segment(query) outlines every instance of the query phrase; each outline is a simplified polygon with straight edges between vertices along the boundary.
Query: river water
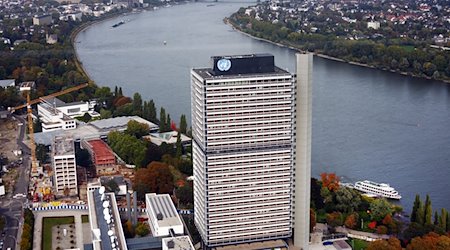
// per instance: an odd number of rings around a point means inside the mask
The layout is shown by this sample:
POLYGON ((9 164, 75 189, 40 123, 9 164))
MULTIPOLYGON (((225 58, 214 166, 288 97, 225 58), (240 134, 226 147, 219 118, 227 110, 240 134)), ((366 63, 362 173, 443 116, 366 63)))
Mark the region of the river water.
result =
MULTIPOLYGON (((314 57, 313 102, 312 175, 318 177, 321 172, 334 172, 348 182, 366 179, 389 183, 403 195, 401 202, 407 212, 411 210, 415 194, 430 195, 434 209, 450 208, 450 189, 448 183, 450 176, 450 87, 439 82, 402 76, 392 73, 346 64, 314 57)), ((210 56, 214 55, 268 52, 274 54, 277 65, 292 72, 295 68, 295 52, 291 50, 253 39, 235 31, 223 23, 223 18, 252 2, 235 2, 198 2, 118 17, 94 25, 79 34, 76 40, 76 48, 83 66, 94 81, 101 86, 122 86, 124 94, 131 96, 137 91, 146 99, 154 99, 157 105, 165 107, 177 123, 181 114, 190 115, 190 68, 209 66, 210 56), (115 28, 110 27, 121 20, 126 20, 125 24, 115 28)))

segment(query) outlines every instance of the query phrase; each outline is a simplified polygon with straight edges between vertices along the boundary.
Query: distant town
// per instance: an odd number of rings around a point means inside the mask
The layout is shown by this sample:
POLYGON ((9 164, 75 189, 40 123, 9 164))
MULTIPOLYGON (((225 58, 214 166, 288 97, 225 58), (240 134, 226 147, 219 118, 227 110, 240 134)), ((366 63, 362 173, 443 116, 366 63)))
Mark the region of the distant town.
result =
MULTIPOLYGON (((276 66, 272 54, 230 55, 212 55, 209 68, 195 68, 191 71, 192 123, 184 115, 172 118, 163 106, 158 109, 153 100, 138 93, 127 97, 120 86, 113 88, 97 86, 87 75, 77 57, 73 44, 75 35, 91 23, 135 11, 152 10, 178 3, 170 1, 42 1, 0 1, 0 249, 95 249, 215 249, 219 250, 254 249, 419 249, 450 248, 450 217, 446 208, 433 208, 430 196, 416 198, 410 214, 390 200, 403 198, 390 184, 361 181, 344 184, 337 173, 323 173, 317 178, 311 178, 311 92, 312 52, 329 58, 421 77, 446 81, 450 75, 450 5, 445 1, 269 1, 242 8, 226 20, 237 29, 259 38, 301 50, 297 57, 297 72, 288 72, 276 66)), ((126 20, 110 26, 114 30, 126 20)))

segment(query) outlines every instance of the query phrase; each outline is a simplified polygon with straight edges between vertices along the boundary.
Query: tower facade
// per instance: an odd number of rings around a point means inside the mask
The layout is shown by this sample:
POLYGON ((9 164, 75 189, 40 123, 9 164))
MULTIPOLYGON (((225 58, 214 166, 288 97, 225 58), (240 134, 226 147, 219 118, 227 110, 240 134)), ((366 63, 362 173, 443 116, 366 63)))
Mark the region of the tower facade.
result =
POLYGON ((191 97, 193 146, 195 223, 205 244, 209 247, 290 237, 292 233, 294 166, 295 90, 295 77, 290 73, 275 66, 273 56, 268 54, 258 55, 226 56, 212 57, 212 67, 193 69, 191 73, 191 97))
POLYGON ((52 152, 53 178, 55 190, 55 194, 57 197, 70 196, 74 196, 78 195, 77 178, 75 155, 75 151, 73 138, 69 137, 60 136, 56 136, 53 141, 52 146, 52 152))

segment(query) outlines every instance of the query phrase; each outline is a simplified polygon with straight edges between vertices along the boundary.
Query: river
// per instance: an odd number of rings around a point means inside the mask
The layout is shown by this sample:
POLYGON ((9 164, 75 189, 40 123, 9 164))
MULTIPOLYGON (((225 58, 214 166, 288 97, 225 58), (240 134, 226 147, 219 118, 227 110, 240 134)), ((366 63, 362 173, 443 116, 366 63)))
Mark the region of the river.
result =
MULTIPOLYGON (((450 87, 440 82, 403 76, 392 73, 356 66, 315 57, 313 76, 313 102, 312 175, 317 177, 323 172, 334 172, 348 182, 366 179, 389 183, 403 195, 401 202, 407 212, 411 210, 415 194, 420 194, 424 200, 426 194, 430 195, 434 210, 442 208, 450 209, 450 190, 448 186, 450 175, 450 87)), ((248 6, 251 2, 228 2, 202 2, 190 3, 137 14, 122 16, 95 24, 77 35, 75 46, 81 62, 89 75, 99 86, 122 86, 124 94, 131 96, 137 91, 146 99, 154 99, 157 105, 165 107, 177 123, 181 114, 187 114, 190 118, 190 68, 208 66, 212 55, 268 52, 274 54, 277 65, 292 72, 295 68, 295 51, 253 39, 237 32, 223 23, 223 19, 241 7, 248 6), (125 24, 115 28, 110 27, 121 20, 126 20, 125 24)))

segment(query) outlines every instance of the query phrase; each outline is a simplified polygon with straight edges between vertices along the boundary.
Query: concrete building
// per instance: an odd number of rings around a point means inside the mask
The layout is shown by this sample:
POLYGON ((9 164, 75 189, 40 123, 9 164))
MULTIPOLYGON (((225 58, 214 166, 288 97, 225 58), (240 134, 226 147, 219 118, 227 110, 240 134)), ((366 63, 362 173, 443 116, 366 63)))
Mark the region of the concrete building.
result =
POLYGON ((369 21, 367 24, 367 28, 371 28, 377 30, 380 28, 380 22, 376 21, 369 21))
POLYGON ((89 191, 88 192, 89 219, 92 236, 92 249, 97 250, 106 250, 117 249, 126 250, 128 249, 123 231, 120 217, 115 196, 114 193, 105 193, 105 187, 100 187, 100 188, 89 191))
POLYGON ((189 237, 187 236, 180 236, 176 237, 172 237, 164 238, 162 240, 162 250, 195 250, 195 249, 191 242, 189 237))
POLYGON ((33 25, 38 25, 42 26, 44 25, 48 25, 52 24, 52 17, 49 13, 48 15, 44 15, 38 16, 33 17, 33 25))
POLYGON ((153 236, 161 237, 162 236, 171 236, 171 232, 176 235, 183 235, 184 233, 183 224, 173 203, 169 195, 167 194, 160 194, 150 193, 146 195, 146 205, 149 222, 150 226, 153 236))
MULTIPOLYGON (((300 100, 304 95, 297 96, 299 91, 303 91, 302 86, 296 86, 296 77, 290 73, 275 66, 273 56, 268 54, 227 56, 212 57, 212 68, 200 68, 191 70, 191 99, 193 140, 194 196, 195 223, 205 245, 209 248, 244 243, 269 241, 291 238, 295 216, 295 234, 303 244, 303 235, 309 230, 309 195, 305 195, 309 188, 308 159, 310 151, 303 148, 296 151, 302 144, 294 144, 300 140, 305 140, 306 148, 310 143, 310 135, 305 134, 308 128, 298 122, 308 122, 304 107, 297 105, 310 105, 309 100, 300 100), (296 133, 296 127, 302 131, 296 133), (303 210, 308 205, 308 212, 303 210)), ((303 60, 297 59, 301 69, 299 82, 310 83, 304 79, 303 66, 309 74, 311 64, 304 64, 303 60)), ((298 58, 312 58, 308 55, 298 55, 298 58)), ((300 248, 308 249, 306 245, 300 248)))
POLYGON ((92 161, 95 167, 97 175, 113 174, 119 172, 119 167, 116 163, 116 159, 114 153, 110 148, 103 140, 99 139, 92 140, 82 140, 81 145, 82 148, 87 150, 91 156, 92 161))
POLYGON ((286 238, 291 237, 292 215, 293 151, 292 147, 295 79, 292 74, 275 66, 273 55, 264 54, 260 55, 227 56, 212 57, 213 64, 211 68, 200 68, 191 70, 191 103, 192 113, 195 223, 205 245, 209 247, 258 241, 286 238))
POLYGON ((53 178, 55 193, 56 197, 71 196, 75 196, 78 194, 77 183, 77 177, 75 155, 74 142, 72 138, 68 137, 55 137, 52 145, 51 149, 53 172, 53 178))

